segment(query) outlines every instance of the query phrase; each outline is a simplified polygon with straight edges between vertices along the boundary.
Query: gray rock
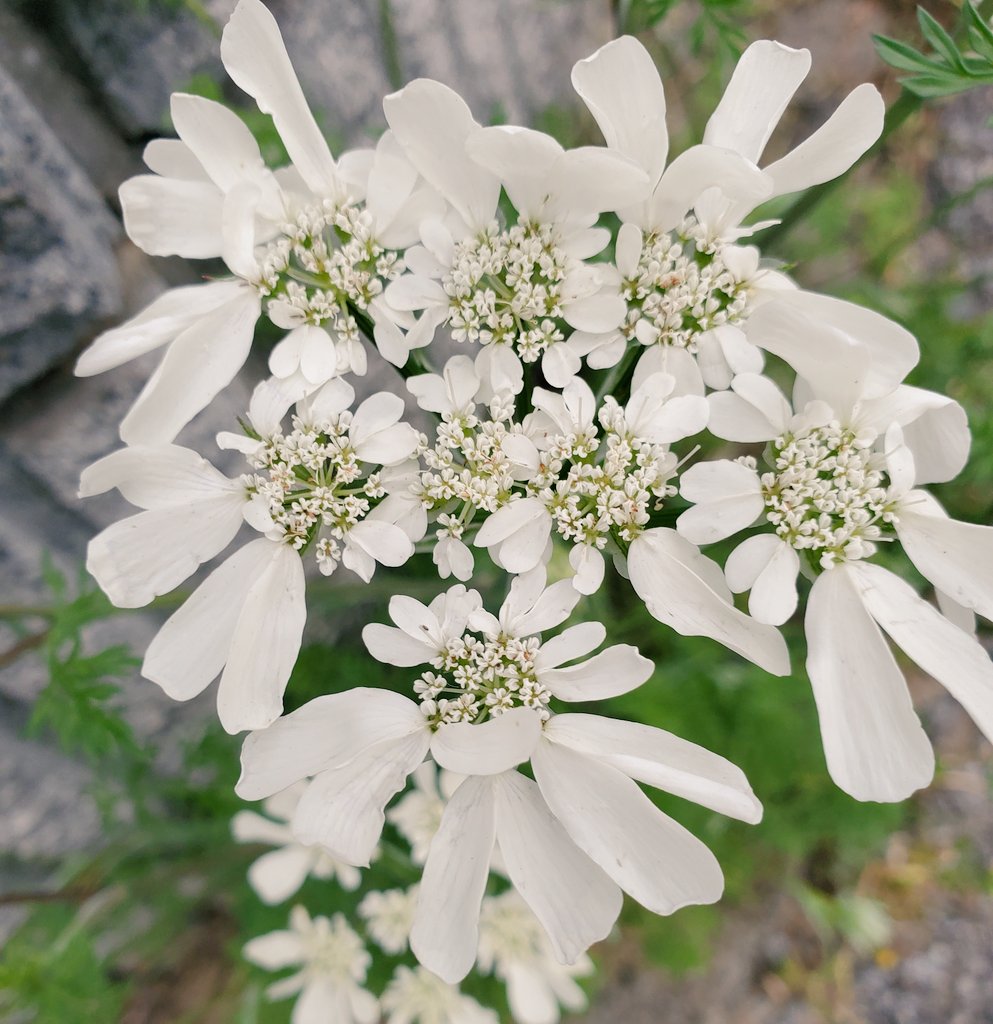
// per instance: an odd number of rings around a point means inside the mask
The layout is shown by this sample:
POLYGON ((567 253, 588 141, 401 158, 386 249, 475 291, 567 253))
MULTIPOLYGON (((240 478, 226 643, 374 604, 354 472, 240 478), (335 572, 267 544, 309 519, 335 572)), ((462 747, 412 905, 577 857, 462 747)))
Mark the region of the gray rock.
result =
POLYGON ((532 124, 535 116, 551 106, 575 106, 577 101, 569 81, 573 62, 590 54, 613 35, 609 5, 591 0, 552 2, 545 0, 505 0, 501 4, 480 0, 396 0, 391 5, 396 41, 396 52, 404 81, 420 76, 433 77, 458 90, 470 105, 477 119, 485 123, 493 120, 532 124))
POLYGON ((56 858, 71 852, 85 849, 94 843, 99 833, 99 818, 95 805, 86 792, 89 779, 89 771, 44 744, 24 739, 10 732, 7 725, 0 721, 0 851, 22 858, 56 858))
POLYGON ((205 0, 203 8, 217 23, 213 25, 201 19, 179 0, 153 0, 143 5, 130 0, 57 0, 52 5, 52 26, 83 62, 91 80, 116 120, 127 133, 134 136, 161 132, 166 120, 170 93, 185 86, 196 73, 207 71, 217 79, 221 76, 219 56, 219 27, 235 7, 235 0, 205 0))
POLYGON ((137 156, 107 121, 104 112, 97 107, 95 98, 79 79, 66 69, 65 54, 38 30, 13 12, 0 5, 0 64, 31 100, 34 107, 105 198, 116 198, 119 185, 141 165, 137 156))
POLYGON ((0 238, 4 239, 0 254, 0 400, 46 371, 69 352, 94 325, 112 314, 120 307, 120 288, 113 246, 120 230, 101 197, 10 76, 0 66, 0 238))

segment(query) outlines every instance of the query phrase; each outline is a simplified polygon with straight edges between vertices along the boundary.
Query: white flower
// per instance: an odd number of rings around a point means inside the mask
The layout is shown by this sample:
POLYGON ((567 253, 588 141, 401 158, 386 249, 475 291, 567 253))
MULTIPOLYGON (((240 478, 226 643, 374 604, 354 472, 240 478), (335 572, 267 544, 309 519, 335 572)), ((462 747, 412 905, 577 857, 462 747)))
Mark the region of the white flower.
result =
POLYGON ((795 287, 782 273, 760 265, 757 251, 732 245, 735 239, 756 229, 738 227, 744 217, 762 201, 840 176, 876 140, 882 128, 883 104, 876 88, 867 84, 855 89, 823 127, 785 157, 760 172, 757 163, 792 94, 809 69, 810 53, 763 40, 747 48, 719 105, 708 123, 703 145, 692 147, 669 163, 664 88, 650 55, 636 39, 626 36, 609 43, 573 68, 573 84, 599 124, 609 147, 633 160, 647 172, 652 188, 649 199, 619 212, 623 223, 615 251, 628 311, 620 329, 603 334, 575 334, 569 343, 594 366, 613 366, 630 343, 646 345, 637 373, 668 372, 677 377, 682 391, 703 394, 703 387, 726 388, 734 373, 761 371, 761 358, 738 328, 766 298, 795 287))
POLYGON ((479 375, 493 391, 522 391, 524 365, 540 360, 545 379, 560 387, 580 368, 580 361, 566 343, 557 321, 564 321, 572 329, 606 331, 619 324, 624 308, 618 294, 616 276, 608 265, 583 262, 606 247, 610 233, 592 227, 599 212, 641 196, 648 182, 643 173, 627 159, 593 147, 567 151, 545 134, 517 127, 480 128, 459 96, 436 81, 418 80, 384 100, 387 119, 410 162, 452 204, 452 216, 422 223, 422 245, 406 253, 410 272, 388 286, 385 298, 398 309, 420 312, 418 327, 429 339, 440 324, 448 324, 455 341, 482 346, 476 360, 479 375), (501 183, 517 211, 518 221, 503 227, 496 220, 501 183))
POLYGON ((576 378, 559 395, 537 387, 531 396, 536 412, 524 423, 539 452, 521 455, 519 460, 533 459, 533 468, 515 493, 504 487, 504 503, 490 514, 475 537, 474 545, 488 548, 495 561, 510 572, 527 572, 544 559, 553 532, 580 550, 570 556, 576 575, 573 582, 582 593, 593 593, 603 579, 603 549, 622 550, 646 529, 652 513, 676 492, 671 482, 679 463, 669 444, 703 430, 709 411, 702 396, 674 396, 675 378, 660 374, 646 379, 623 409, 609 396, 599 408, 588 384, 576 378))
POLYGON ((180 139, 153 141, 144 156, 152 173, 127 180, 120 191, 127 234, 148 254, 224 259, 235 280, 170 289, 130 321, 98 337, 77 363, 78 375, 98 374, 161 346, 168 346, 162 361, 122 423, 121 436, 127 443, 166 444, 231 381, 248 356, 256 322, 263 311, 280 327, 311 329, 295 332, 273 352, 273 372, 282 377, 298 368, 318 385, 341 372, 365 373, 365 356, 352 308, 363 311, 375 324, 375 340, 383 356, 400 366, 407 360, 408 345, 394 321, 413 327, 413 319, 387 306, 382 288, 404 268, 398 250, 416 241, 421 217, 439 215, 444 203, 422 183, 391 137, 384 137, 374 152, 346 154, 336 163, 306 103, 272 15, 259 0, 240 0, 222 36, 221 57, 232 79, 272 115, 293 164, 275 173, 265 167, 257 144, 242 120, 222 105, 200 97, 174 94, 171 114, 180 139))
POLYGON ((417 896, 417 886, 406 889, 395 889, 384 891, 372 891, 366 894, 358 908, 358 914, 364 919, 369 936, 389 955, 398 955, 407 950, 417 896))
POLYGON ((586 1008, 586 996, 575 979, 592 975, 595 966, 587 956, 580 956, 573 965, 559 964, 539 921, 513 889, 499 896, 484 898, 480 916, 479 947, 479 969, 484 972, 492 971, 504 982, 512 1015, 517 1024, 555 1024, 560 1018, 560 1004, 573 1013, 586 1008))
POLYGON ((308 876, 323 880, 335 878, 344 890, 353 891, 360 885, 361 875, 357 868, 332 859, 321 847, 303 845, 296 840, 288 824, 305 786, 297 784, 266 800, 263 806, 267 816, 246 810, 238 812, 232 820, 232 833, 237 841, 243 843, 262 843, 279 847, 256 860, 249 869, 248 878, 253 890, 266 904, 276 904, 284 901, 297 892, 308 876))
POLYGON ((314 777, 296 810, 292 828, 302 842, 322 842, 338 859, 365 865, 384 825, 384 807, 430 750, 437 765, 466 776, 449 800, 427 855, 410 942, 420 961, 447 981, 456 982, 470 970, 475 956, 479 908, 497 840, 502 867, 548 933, 559 961, 570 964, 610 930, 620 909, 621 887, 655 912, 670 913, 682 905, 717 900, 723 884, 720 869, 707 848, 651 804, 633 780, 642 780, 744 820, 757 821, 762 812, 741 772, 721 758, 661 730, 584 715, 548 715, 548 700, 589 701, 625 693, 645 681, 652 665, 632 648, 621 644, 570 666, 601 643, 605 632, 598 623, 581 623, 542 643, 536 634, 564 622, 579 598, 568 580, 546 588, 540 570, 515 579, 498 618, 480 609, 478 595, 456 586, 427 607, 409 598, 394 597, 389 608, 399 628, 368 626, 363 635, 374 656, 401 666, 432 664, 415 686, 422 706, 397 693, 362 688, 320 698, 245 740, 238 793, 248 799, 262 798, 302 778, 314 777), (538 784, 513 769, 530 759, 538 784))
POLYGON ((494 1010, 482 1006, 472 998, 461 993, 456 986, 448 984, 422 967, 411 969, 401 965, 396 970, 381 999, 382 1008, 386 1015, 386 1024, 498 1024, 498 1017, 494 1010))
POLYGON ((378 564, 401 565, 414 552, 411 539, 392 518, 398 507, 389 504, 381 467, 404 462, 417 445, 417 434, 398 420, 404 409, 400 397, 383 393, 371 396, 352 413, 346 411, 354 392, 338 379, 298 403, 293 430, 284 436, 278 425, 294 395, 283 385, 265 382, 254 392, 249 419, 260 438, 223 434, 220 441, 245 453, 253 472, 237 480, 229 480, 193 451, 172 445, 127 447, 88 467, 81 476, 80 496, 99 494, 114 487, 145 511, 114 524, 90 541, 86 566, 115 604, 136 608, 173 589, 229 544, 245 520, 260 534, 217 567, 163 626, 147 650, 141 672, 177 701, 193 698, 219 674, 218 715, 228 732, 266 726, 282 712, 282 695, 298 653, 306 615, 304 572, 299 551, 312 543, 321 571, 332 572, 340 561, 368 581, 378 564))
POLYGON ((291 966, 300 968, 297 972, 270 985, 266 991, 268 999, 276 1000, 298 995, 292 1016, 293 1024, 325 1024, 331 1018, 338 1024, 376 1024, 380 1018, 379 1001, 363 987, 371 958, 360 938, 348 925, 343 915, 337 914, 331 919, 320 917, 311 918, 303 907, 296 905, 290 915, 290 930, 273 932, 249 941, 243 950, 246 959, 272 972, 291 966))
POLYGON ((751 535, 733 551, 726 565, 727 585, 736 592, 750 591, 749 610, 761 622, 782 623, 796 611, 798 573, 815 578, 806 607, 807 667, 816 698, 828 767, 837 785, 860 800, 899 801, 932 779, 934 755, 911 705, 904 680, 879 627, 915 662, 949 689, 988 736, 993 736, 993 665, 979 643, 959 625, 962 609, 993 616, 993 529, 951 521, 927 493, 916 489, 915 449, 919 442, 927 470, 941 478, 961 463, 969 434, 948 400, 904 386, 881 398, 862 398, 871 383, 869 350, 846 339, 826 337, 823 368, 812 385, 802 381, 798 392, 814 396, 795 417, 778 389, 762 378, 740 377, 731 393, 713 397, 716 418, 726 433, 770 442, 767 471, 760 473, 753 460, 703 462, 682 474, 682 494, 696 504, 679 518, 678 533, 699 544, 719 540, 761 522, 768 530, 751 535), (953 621, 945 618, 896 575, 869 562, 881 544, 899 541, 912 562, 933 585, 953 621), (906 438, 900 421, 912 428, 906 438))

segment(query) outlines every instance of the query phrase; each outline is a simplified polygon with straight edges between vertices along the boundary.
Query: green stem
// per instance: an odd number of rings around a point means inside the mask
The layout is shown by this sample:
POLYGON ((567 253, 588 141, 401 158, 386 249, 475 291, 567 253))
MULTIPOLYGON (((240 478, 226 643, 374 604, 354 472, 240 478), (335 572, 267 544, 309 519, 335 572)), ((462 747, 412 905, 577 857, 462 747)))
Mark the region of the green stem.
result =
MULTIPOLYGON (((844 182, 858 164, 841 175, 807 190, 792 204, 777 223, 753 235, 763 250, 767 251, 787 234, 817 206, 844 182)), ((904 90, 894 104, 886 112, 882 134, 866 155, 871 156, 879 152, 889 138, 910 116, 921 108, 924 102, 922 98, 904 90)))
POLYGON ((610 394, 620 402, 624 400, 624 392, 630 393, 630 385, 629 374, 638 355, 644 348, 635 341, 631 341, 621 358, 606 374, 596 393, 596 403, 598 408, 602 404, 603 398, 610 394))

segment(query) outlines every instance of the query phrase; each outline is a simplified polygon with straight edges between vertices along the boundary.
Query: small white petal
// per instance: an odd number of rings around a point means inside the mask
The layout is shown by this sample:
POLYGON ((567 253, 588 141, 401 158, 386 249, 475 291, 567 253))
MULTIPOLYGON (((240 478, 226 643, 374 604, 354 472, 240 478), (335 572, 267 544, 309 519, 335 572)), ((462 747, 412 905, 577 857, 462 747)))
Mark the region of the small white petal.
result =
POLYGON ((466 722, 441 724, 431 742, 431 754, 440 766, 463 775, 496 775, 528 760, 541 734, 541 719, 537 710, 518 706, 480 724, 466 722))
POLYGON ((569 702, 599 700, 621 695, 638 687, 649 678, 654 670, 654 664, 638 652, 637 648, 629 645, 616 645, 606 649, 583 663, 569 667, 539 671, 540 682, 558 699, 569 702))

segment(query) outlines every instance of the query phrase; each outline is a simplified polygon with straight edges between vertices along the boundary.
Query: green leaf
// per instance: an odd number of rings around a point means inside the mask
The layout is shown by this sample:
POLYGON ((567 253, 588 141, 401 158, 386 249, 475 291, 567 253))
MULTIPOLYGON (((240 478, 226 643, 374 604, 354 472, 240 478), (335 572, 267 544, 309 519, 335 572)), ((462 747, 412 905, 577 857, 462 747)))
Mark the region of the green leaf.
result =
POLYGON ((993 64, 993 28, 982 16, 975 5, 971 2, 964 5, 964 12, 968 35, 972 46, 976 53, 993 64))
POLYGON ((915 71, 931 71, 935 66, 934 62, 929 59, 908 44, 891 38, 879 35, 873 35, 873 42, 876 50, 881 59, 898 70, 915 71))
POLYGON ((918 7, 917 11, 918 21, 925 39, 930 43, 937 53, 944 57, 948 64, 964 72, 965 68, 962 62, 962 57, 956 44, 950 35, 936 20, 933 16, 922 7, 918 7))

